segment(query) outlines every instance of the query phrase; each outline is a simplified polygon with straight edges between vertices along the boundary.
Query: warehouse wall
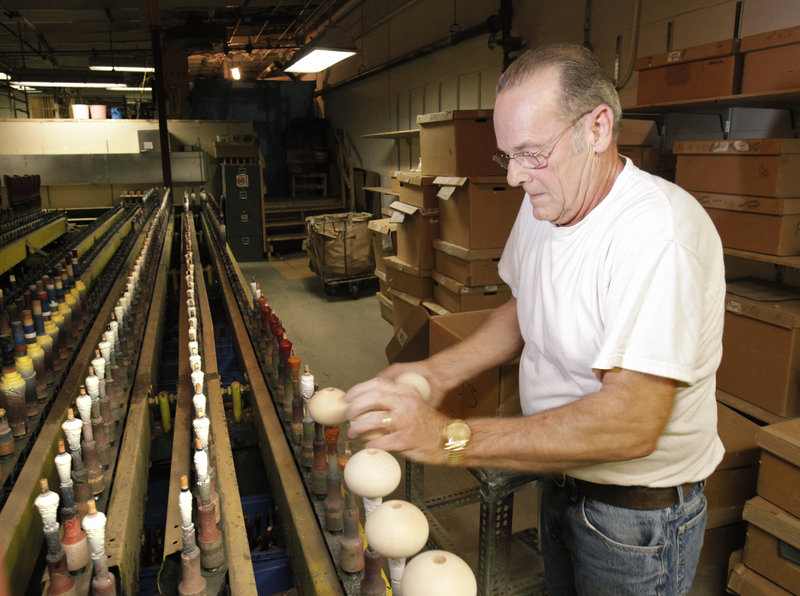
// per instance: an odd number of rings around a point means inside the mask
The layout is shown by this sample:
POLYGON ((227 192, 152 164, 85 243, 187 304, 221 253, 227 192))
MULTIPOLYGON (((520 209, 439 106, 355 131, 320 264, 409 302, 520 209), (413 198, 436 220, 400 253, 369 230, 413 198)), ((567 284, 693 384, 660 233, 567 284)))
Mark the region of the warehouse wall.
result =
MULTIPOLYGON (((158 129, 158 120, 92 120, 84 121, 49 119, 11 119, 0 121, 3 142, 0 146, 0 155, 86 155, 139 153, 138 131, 158 129)), ((89 207, 104 207, 116 205, 122 191, 144 189, 161 185, 163 178, 157 177, 148 183, 119 185, 100 184, 58 185, 58 172, 15 171, 2 171, 0 174, 18 175, 39 173, 43 175, 42 199, 44 208, 89 207)), ((252 121, 225 121, 173 120, 168 122, 168 128, 175 141, 176 151, 181 151, 184 146, 195 146, 213 156, 213 146, 217 135, 253 135, 252 121)), ((216 160, 209 160, 209 179, 213 182, 217 176, 216 160)), ((176 184, 174 190, 180 203, 183 188, 176 184)), ((20 169, 25 169, 24 160, 20 159, 20 169)))
MULTIPOLYGON (((415 167, 419 157, 418 142, 364 139, 362 134, 415 128, 416 114, 449 109, 491 108, 494 104, 494 85, 503 65, 502 49, 489 47, 488 33, 360 79, 353 79, 362 73, 447 38, 453 19, 453 0, 415 0, 399 4, 387 1, 368 2, 363 12, 354 11, 336 24, 346 30, 362 20, 367 33, 356 41, 360 54, 332 68, 318 79, 318 88, 331 90, 322 92, 322 110, 334 128, 343 129, 351 142, 357 166, 382 173, 382 186, 388 186, 387 171, 415 167)), ((513 35, 524 39, 529 47, 556 41, 583 43, 586 10, 589 5, 588 40, 609 75, 622 82, 636 57, 800 24, 800 1, 783 0, 640 0, 637 29, 633 28, 637 0, 593 0, 554 3, 550 0, 514 0, 513 35), (635 56, 630 50, 637 30, 635 56), (737 32, 737 5, 742 4, 737 32)), ((457 0, 455 15, 462 31, 497 13, 500 1, 457 0)), ((634 70, 620 92, 623 107, 636 104, 637 74, 634 70)))

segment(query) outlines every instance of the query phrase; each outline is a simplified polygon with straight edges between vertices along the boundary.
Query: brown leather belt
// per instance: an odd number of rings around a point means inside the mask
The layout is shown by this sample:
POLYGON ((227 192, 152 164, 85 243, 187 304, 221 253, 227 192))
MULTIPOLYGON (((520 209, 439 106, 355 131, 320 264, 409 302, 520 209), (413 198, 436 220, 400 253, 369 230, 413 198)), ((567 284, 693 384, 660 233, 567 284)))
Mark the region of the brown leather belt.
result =
POLYGON ((656 488, 636 486, 625 486, 601 484, 570 478, 574 483, 577 492, 583 496, 603 502, 607 504, 624 508, 640 510, 656 510, 675 506, 680 503, 678 490, 682 491, 683 497, 687 497, 697 486, 697 482, 686 483, 677 487, 656 488))

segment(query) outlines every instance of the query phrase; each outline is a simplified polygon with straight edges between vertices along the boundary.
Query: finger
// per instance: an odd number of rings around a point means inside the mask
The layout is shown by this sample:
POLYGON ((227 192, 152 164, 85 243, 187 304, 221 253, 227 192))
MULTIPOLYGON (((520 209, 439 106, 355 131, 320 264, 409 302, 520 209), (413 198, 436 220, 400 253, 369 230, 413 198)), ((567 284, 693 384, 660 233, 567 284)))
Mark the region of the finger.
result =
POLYGON ((360 415, 351 421, 349 426, 348 435, 352 438, 362 437, 365 441, 370 439, 367 435, 379 435, 390 431, 394 423, 391 413, 385 410, 373 410, 360 415))
POLYGON ((345 401, 352 401, 373 390, 380 385, 381 381, 376 377, 355 385, 346 392, 344 396, 345 401))

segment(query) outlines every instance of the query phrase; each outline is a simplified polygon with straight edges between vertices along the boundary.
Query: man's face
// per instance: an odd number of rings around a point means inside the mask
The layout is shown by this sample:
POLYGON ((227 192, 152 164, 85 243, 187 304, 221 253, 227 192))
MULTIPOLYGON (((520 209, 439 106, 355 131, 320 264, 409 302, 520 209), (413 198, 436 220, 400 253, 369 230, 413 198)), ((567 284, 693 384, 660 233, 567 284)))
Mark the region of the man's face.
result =
MULTIPOLYGON (((503 90, 497 97, 493 117, 498 148, 510 156, 520 152, 536 152, 546 145, 569 125, 558 113, 559 76, 556 69, 548 67, 523 84, 503 90)), ((569 225, 578 221, 584 215, 582 207, 586 189, 583 181, 586 177, 587 151, 575 153, 573 149, 573 130, 569 130, 552 147, 546 166, 540 169, 526 168, 514 159, 510 160, 507 177, 510 186, 520 186, 528 193, 535 218, 559 225, 569 225)), ((585 124, 582 119, 574 127, 581 127, 585 124)))

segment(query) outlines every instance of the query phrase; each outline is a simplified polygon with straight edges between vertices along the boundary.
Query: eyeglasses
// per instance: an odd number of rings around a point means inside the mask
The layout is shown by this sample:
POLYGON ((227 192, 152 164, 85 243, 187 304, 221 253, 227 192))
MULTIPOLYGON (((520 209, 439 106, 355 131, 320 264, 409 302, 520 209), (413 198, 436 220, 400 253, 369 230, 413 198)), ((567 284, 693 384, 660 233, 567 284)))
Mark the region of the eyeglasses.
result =
POLYGON ((514 159, 523 167, 531 169, 541 169, 547 166, 549 156, 554 148, 555 144, 576 124, 585 116, 591 113, 592 109, 583 113, 574 120, 562 131, 542 148, 535 152, 519 152, 511 155, 501 152, 493 155, 492 158, 496 163, 507 170, 511 160, 514 159))

